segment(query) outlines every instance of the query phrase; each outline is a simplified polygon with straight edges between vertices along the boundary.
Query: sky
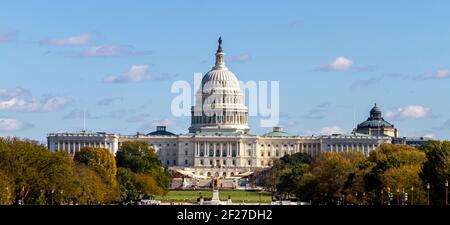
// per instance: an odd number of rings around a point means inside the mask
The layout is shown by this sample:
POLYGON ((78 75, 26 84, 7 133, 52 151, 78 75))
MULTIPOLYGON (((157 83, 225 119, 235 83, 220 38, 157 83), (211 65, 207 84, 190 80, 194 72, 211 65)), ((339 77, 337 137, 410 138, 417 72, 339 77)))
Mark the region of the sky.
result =
MULTIPOLYGON (((450 25, 450 1, 225 1, 80 1, 43 1, 3 0, 0 4, 0 136, 16 136, 45 142, 47 134, 51 132, 75 132, 83 129, 124 134, 147 133, 153 131, 157 125, 166 125, 168 130, 177 133, 187 133, 190 122, 190 117, 176 117, 171 112, 171 101, 177 96, 170 91, 172 84, 179 79, 192 82, 195 71, 205 73, 213 66, 218 36, 222 37, 227 66, 242 81, 280 81, 280 126, 289 133, 302 135, 344 133, 351 132, 355 125, 366 120, 374 103, 380 107, 386 120, 394 124, 401 136, 425 136, 440 139, 450 139, 450 25)), ((251 134, 267 133, 271 128, 259 126, 260 116, 250 117, 251 134)))

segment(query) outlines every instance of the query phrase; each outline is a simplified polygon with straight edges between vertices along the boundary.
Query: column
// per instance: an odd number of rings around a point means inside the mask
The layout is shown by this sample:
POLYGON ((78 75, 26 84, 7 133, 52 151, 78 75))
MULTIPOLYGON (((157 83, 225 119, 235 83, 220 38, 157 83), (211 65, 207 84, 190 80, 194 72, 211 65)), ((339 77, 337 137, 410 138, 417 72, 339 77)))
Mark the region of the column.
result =
POLYGON ((237 144, 237 156, 240 156, 241 154, 241 144, 239 141, 237 144))

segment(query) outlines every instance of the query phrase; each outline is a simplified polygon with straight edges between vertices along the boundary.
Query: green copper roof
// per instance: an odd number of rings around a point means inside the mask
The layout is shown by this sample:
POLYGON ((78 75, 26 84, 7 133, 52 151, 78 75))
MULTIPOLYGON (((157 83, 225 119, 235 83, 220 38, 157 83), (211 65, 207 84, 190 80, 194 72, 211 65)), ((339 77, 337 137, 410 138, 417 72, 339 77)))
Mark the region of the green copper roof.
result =
POLYGON ((272 131, 274 132, 270 132, 263 135, 261 136, 270 137, 268 136, 273 137, 289 137, 296 136, 282 131, 272 131))
POLYGON ((365 121, 358 125, 358 128, 365 128, 369 127, 373 128, 380 127, 393 127, 393 125, 381 118, 380 120, 371 120, 369 119, 365 121))

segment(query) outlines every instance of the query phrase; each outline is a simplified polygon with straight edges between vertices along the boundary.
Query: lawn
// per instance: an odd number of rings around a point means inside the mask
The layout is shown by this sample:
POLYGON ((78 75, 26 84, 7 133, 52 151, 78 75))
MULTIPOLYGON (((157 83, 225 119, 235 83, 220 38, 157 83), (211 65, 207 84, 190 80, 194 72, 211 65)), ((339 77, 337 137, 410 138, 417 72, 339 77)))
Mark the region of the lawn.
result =
MULTIPOLYGON (((167 192, 166 196, 156 196, 156 199, 165 202, 189 202, 193 203, 197 202, 197 198, 199 198, 199 193, 201 193, 204 198, 212 198, 212 191, 200 190, 189 190, 173 191, 175 190, 167 192)), ((229 194, 233 203, 258 203, 260 200, 260 195, 258 191, 232 191, 223 190, 219 191, 221 201, 227 201, 229 194)), ((261 193, 261 203, 271 203, 271 195, 268 193, 261 193)))

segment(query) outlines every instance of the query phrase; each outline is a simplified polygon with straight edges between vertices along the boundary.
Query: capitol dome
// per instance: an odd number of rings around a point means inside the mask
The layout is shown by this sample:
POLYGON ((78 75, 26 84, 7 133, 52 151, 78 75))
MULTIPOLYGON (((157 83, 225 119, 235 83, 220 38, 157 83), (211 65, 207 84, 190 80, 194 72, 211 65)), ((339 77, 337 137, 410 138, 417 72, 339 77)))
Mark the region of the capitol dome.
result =
POLYGON ((215 66, 204 75, 202 79, 201 87, 196 94, 196 102, 192 110, 191 126, 188 130, 192 133, 199 132, 239 132, 244 133, 248 132, 248 109, 244 104, 244 95, 240 87, 240 83, 235 74, 226 67, 224 53, 222 49, 222 40, 220 37, 218 49, 215 55, 215 66))

